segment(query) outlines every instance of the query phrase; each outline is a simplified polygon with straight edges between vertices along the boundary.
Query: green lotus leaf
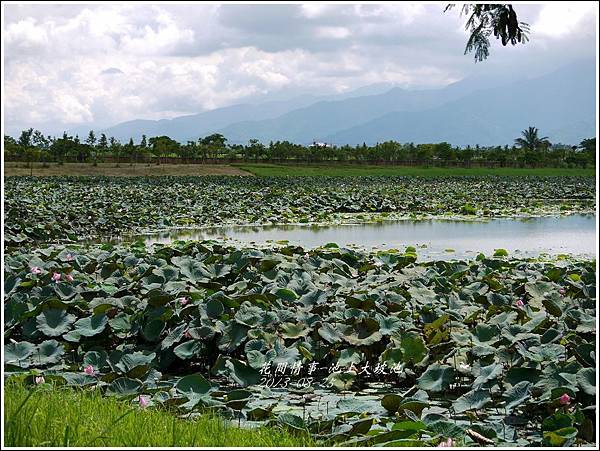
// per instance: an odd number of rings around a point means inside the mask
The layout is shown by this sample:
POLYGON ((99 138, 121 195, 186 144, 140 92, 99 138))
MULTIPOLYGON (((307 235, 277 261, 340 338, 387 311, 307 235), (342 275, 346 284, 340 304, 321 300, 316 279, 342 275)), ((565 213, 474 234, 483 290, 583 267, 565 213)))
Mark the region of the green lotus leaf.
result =
POLYGON ((551 416, 544 419, 542 423, 542 431, 553 431, 562 429, 574 426, 574 417, 568 414, 560 412, 556 412, 551 416))
POLYGON ((217 299, 209 299, 206 305, 206 309, 207 313, 210 318, 217 318, 221 316, 224 312, 224 307, 221 301, 217 299))
POLYGON ((506 409, 509 411, 514 408, 519 406, 531 398, 531 388, 533 384, 528 381, 522 381, 513 386, 505 392, 503 393, 503 397, 506 398, 506 409))
POLYGON ((576 375, 577 382, 582 391, 591 396, 595 396, 596 392, 596 372, 595 368, 582 368, 576 375))
POLYGON ((274 294, 280 299, 291 302, 297 299, 299 299, 298 298, 297 294, 293 291, 288 289, 282 289, 284 288, 276 290, 274 294))
POLYGON ((179 274, 179 270, 171 266, 168 265, 156 268, 152 271, 152 273, 162 278, 165 283, 176 279, 179 274))
POLYGON ((16 275, 8 274, 10 275, 5 276, 4 281, 4 291, 5 295, 9 295, 10 294, 16 289, 19 284, 21 280, 21 278, 16 275))
POLYGON ((392 335, 399 331, 401 326, 401 320, 396 317, 390 316, 388 317, 381 317, 379 320, 380 329, 379 330, 382 335, 392 335))
POLYGON ((181 324, 176 327, 171 331, 169 333, 161 343, 161 349, 166 349, 170 347, 181 339, 188 328, 188 324, 181 324))
POLYGON ((554 285, 550 282, 538 281, 536 282, 529 282, 525 284, 525 291, 533 298, 537 299, 541 299, 547 294, 554 291, 554 285))
POLYGON ((106 387, 106 394, 115 396, 122 397, 134 396, 140 394, 142 389, 143 385, 139 380, 123 377, 116 379, 106 387))
POLYGON ((103 314, 98 315, 94 315, 77 320, 74 324, 75 330, 81 335, 87 337, 91 337, 99 334, 103 332, 108 322, 107 316, 103 314))
POLYGON ((452 407, 455 413, 460 413, 464 412, 468 410, 477 410, 481 409, 491 402, 491 398, 490 394, 488 390, 481 390, 475 389, 461 396, 452 403, 452 407))
POLYGON ((145 339, 151 342, 155 342, 158 341, 166 325, 164 321, 156 319, 148 322, 144 328, 142 333, 145 339))
POLYGON ((250 391, 239 389, 228 392, 226 396, 226 406, 234 410, 240 410, 246 406, 251 399, 252 395, 250 391))
POLYGON ((426 346, 424 342, 420 337, 413 334, 408 333, 401 336, 401 337, 399 346, 402 352, 402 357, 404 362, 407 363, 411 361, 414 363, 418 363, 422 361, 427 355, 428 351, 426 346))
POLYGON ((570 446, 574 443, 578 433, 578 430, 574 427, 569 427, 567 428, 560 429, 553 431, 548 431, 543 433, 544 440, 543 442, 545 446, 560 447, 566 447, 570 446))
POLYGON ((243 387, 259 384, 261 377, 260 372, 248 365, 236 359, 230 359, 225 362, 226 374, 231 381, 243 387))
POLYGON ((493 363, 492 364, 484 367, 481 367, 478 375, 476 379, 474 380, 473 385, 474 388, 480 388, 484 384, 489 381, 497 378, 502 374, 503 370, 503 366, 501 364, 493 363))
POLYGON ((184 360, 192 358, 200 353, 202 349, 202 343, 196 340, 190 340, 180 344, 176 347, 175 347, 173 351, 179 358, 184 360))
POLYGON ((538 382, 540 378, 540 371, 535 368, 517 367, 513 367, 508 370, 504 378, 505 381, 512 385, 516 385, 520 382, 526 381, 534 383, 534 384, 538 382))
POLYGON ((437 420, 432 422, 427 423, 427 430, 428 430, 437 435, 443 437, 449 437, 456 438, 464 436, 465 429, 459 425, 453 422, 444 420, 437 420))
POLYGON ((225 328, 222 333, 222 337, 219 339, 218 344, 219 349, 228 353, 233 351, 239 347, 247 338, 249 329, 247 326, 240 324, 236 322, 230 322, 225 328))
POLYGON ((91 365, 97 369, 101 369, 107 365, 108 354, 104 351, 89 351, 84 355, 83 360, 83 365, 86 366, 91 365))
POLYGON ((389 412, 393 413, 397 412, 400 405, 403 399, 400 395, 394 394, 386 394, 381 401, 381 405, 389 412))
POLYGON ((63 372, 59 374, 65 381, 67 385, 72 386, 78 387, 97 384, 98 380, 97 378, 82 372, 75 373, 71 372, 63 372))
POLYGON ((382 335, 379 331, 379 325, 376 320, 369 319, 365 319, 354 325, 337 325, 340 331, 344 340, 354 346, 368 346, 378 342, 382 339, 382 335))
POLYGON ((75 315, 67 314, 66 310, 54 309, 46 309, 36 317, 37 326, 41 332, 50 337, 57 337, 69 331, 73 323, 76 319, 75 315))
POLYGON ((179 392, 186 395, 191 393, 197 395, 202 395, 207 393, 212 389, 212 384, 208 381, 200 374, 192 374, 182 377, 175 385, 175 389, 179 392))
POLYGON ((36 349, 34 345, 28 342, 19 342, 9 343, 4 346, 3 355, 4 353, 4 363, 19 363, 27 359, 34 351, 36 349))
POLYGON ((323 339, 332 344, 339 343, 341 342, 343 337, 342 333, 335 324, 323 323, 321 327, 318 329, 318 333, 323 339))
POLYGON ((54 290, 61 300, 68 300, 74 297, 77 293, 76 289, 72 284, 60 282, 54 285, 54 290))
POLYGON ((182 256, 180 257, 174 257, 170 260, 175 266, 179 268, 181 275, 192 281, 198 281, 205 278, 205 274, 206 270, 203 264, 189 256, 182 256))
POLYGON ((46 365, 59 362, 61 357, 65 352, 64 348, 60 343, 55 340, 48 340, 39 344, 36 351, 32 356, 31 360, 33 365, 46 365))
POLYGON ((298 323, 299 324, 289 323, 285 323, 280 326, 283 332, 281 337, 288 339, 295 339, 306 336, 311 331, 305 325, 298 323))
POLYGON ((422 375, 417 379, 418 387, 424 390, 434 392, 440 392, 446 390, 452 382, 454 378, 454 369, 447 365, 442 365, 435 363, 430 365, 422 375))
POLYGON ((118 361, 115 365, 115 369, 126 374, 130 377, 136 378, 140 378, 147 373, 157 354, 138 351, 139 352, 124 353, 121 355, 118 361))
POLYGON ((280 425, 284 426, 293 430, 305 430, 306 425, 302 417, 293 414, 287 413, 283 413, 277 417, 277 421, 280 425))
POLYGON ((351 363, 358 364, 362 361, 362 353, 354 348, 347 348, 341 350, 338 359, 337 364, 343 367, 349 366, 351 363))
POLYGON ((265 312, 259 307, 252 305, 248 302, 244 302, 240 308, 236 313, 234 317, 237 322, 243 325, 253 327, 259 324, 265 312))

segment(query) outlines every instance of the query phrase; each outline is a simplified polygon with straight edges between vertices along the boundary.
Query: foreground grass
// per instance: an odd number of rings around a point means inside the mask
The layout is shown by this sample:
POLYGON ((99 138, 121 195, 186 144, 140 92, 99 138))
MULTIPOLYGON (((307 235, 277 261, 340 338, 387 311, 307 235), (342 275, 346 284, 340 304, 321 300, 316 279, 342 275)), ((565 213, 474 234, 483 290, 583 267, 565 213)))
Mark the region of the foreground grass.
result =
POLYGON ((180 419, 171 413, 148 408, 144 410, 113 398, 102 398, 98 392, 76 391, 69 389, 53 389, 48 385, 31 390, 19 383, 5 383, 4 400, 4 446, 14 447, 69 446, 88 447, 92 446, 119 447, 125 446, 162 447, 173 446, 270 447, 315 446, 314 441, 307 435, 290 433, 280 428, 241 429, 215 416, 206 415, 194 420, 180 419))
POLYGON ((594 176, 596 171, 592 168, 584 169, 562 168, 452 168, 430 167, 383 166, 331 164, 311 165, 285 165, 263 164, 240 164, 235 166, 258 176, 395 176, 429 176, 433 177, 444 176, 483 176, 487 175, 508 176, 594 176))
POLYGON ((98 163, 96 167, 89 163, 65 163, 61 165, 50 163, 46 168, 40 163, 33 163, 33 168, 26 167, 26 163, 16 162, 7 162, 4 167, 4 176, 95 176, 150 176, 173 175, 189 176, 220 175, 253 175, 243 169, 224 164, 163 164, 159 165, 142 163, 138 164, 121 163, 117 168, 115 163, 98 163))

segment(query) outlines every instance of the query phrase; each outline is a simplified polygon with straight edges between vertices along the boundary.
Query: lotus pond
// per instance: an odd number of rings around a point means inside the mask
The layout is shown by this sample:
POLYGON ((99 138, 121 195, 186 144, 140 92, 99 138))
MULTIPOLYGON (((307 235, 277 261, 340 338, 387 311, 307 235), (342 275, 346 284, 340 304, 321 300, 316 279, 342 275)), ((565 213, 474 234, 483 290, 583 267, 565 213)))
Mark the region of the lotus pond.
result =
POLYGON ((118 177, 6 177, 5 182, 5 245, 18 246, 39 242, 73 241, 149 231, 174 227, 245 225, 369 222, 402 218, 461 216, 469 218, 516 217, 530 217, 571 213, 593 213, 595 209, 595 179, 591 177, 449 177, 429 178, 407 177, 300 177, 296 178, 212 177, 118 177))
POLYGON ((24 375, 32 384, 42 374, 44 382, 97 388, 106 394, 138 401, 141 394, 150 406, 175 410, 181 415, 196 415, 204 409, 216 410, 240 423, 276 423, 292 429, 307 429, 321 440, 332 443, 431 445, 451 437, 458 443, 509 445, 568 445, 592 442, 595 401, 595 262, 565 259, 552 261, 518 260, 500 256, 465 261, 416 263, 415 249, 367 253, 331 246, 310 250, 288 245, 263 250, 226 246, 213 241, 187 242, 152 247, 102 245, 87 247, 59 245, 5 255, 5 372, 24 375))
MULTIPOLYGON (((595 211, 595 182, 593 178, 486 177, 444 178, 375 177, 353 178, 222 178, 172 177, 123 179, 95 178, 21 178, 5 179, 4 377, 15 377, 32 386, 76 387, 123 399, 137 408, 161 409, 187 419, 211 411, 245 427, 272 425, 294 431, 308 431, 321 445, 434 446, 452 440, 453 445, 526 446, 593 445, 595 435, 596 261, 588 247, 595 216, 581 216, 595 211), (408 218, 463 218, 447 226, 476 227, 502 241, 511 252, 478 246, 467 260, 462 252, 459 235, 479 236, 469 231, 446 230, 447 248, 457 248, 450 258, 433 255, 407 241, 419 241, 416 236, 392 242, 397 232, 379 238, 395 248, 364 249, 344 247, 344 240, 325 238, 303 246, 287 243, 282 229, 261 245, 220 240, 189 240, 173 234, 163 243, 138 241, 111 243, 108 237, 130 236, 168 228, 284 224, 336 224, 378 222, 380 231, 399 223, 416 227, 435 225, 427 238, 443 231, 431 221, 412 223, 408 218), (550 239, 584 230, 574 240, 587 249, 580 252, 568 241, 565 251, 591 256, 526 255, 513 252, 506 232, 492 230, 497 221, 516 222, 520 228, 555 220, 550 239)), ((524 237, 524 230, 511 229, 509 234, 524 237)), ((372 227, 356 224, 345 228, 372 227)))
POLYGON ((437 259, 475 258, 480 252, 493 253, 498 249, 505 249, 513 255, 524 257, 531 256, 569 254, 595 259, 596 222, 595 215, 570 215, 559 217, 512 218, 473 220, 452 220, 448 219, 385 221, 373 223, 334 225, 235 226, 182 229, 176 228, 153 234, 122 237, 114 242, 143 240, 147 245, 158 243, 167 244, 177 240, 229 239, 248 244, 264 245, 269 243, 294 244, 310 248, 318 247, 334 242, 345 247, 388 249, 413 245, 419 249, 419 260, 437 259))

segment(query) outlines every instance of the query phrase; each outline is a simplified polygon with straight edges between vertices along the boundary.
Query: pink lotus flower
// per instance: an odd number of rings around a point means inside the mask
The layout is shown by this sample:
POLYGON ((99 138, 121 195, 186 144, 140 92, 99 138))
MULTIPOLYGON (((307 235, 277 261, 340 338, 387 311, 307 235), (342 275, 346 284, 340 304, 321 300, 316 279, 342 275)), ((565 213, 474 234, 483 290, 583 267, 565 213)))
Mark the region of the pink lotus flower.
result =
POLYGON ((566 292, 567 291, 563 288, 561 288, 560 290, 559 288, 559 293, 564 296, 566 292))
POLYGON ((34 380, 35 380, 35 384, 41 384, 45 383, 45 379, 44 376, 36 376, 34 380))
POLYGON ((559 399, 560 404, 562 405, 566 405, 570 404, 571 398, 567 393, 564 393, 559 399))
POLYGON ((91 364, 87 366, 83 369, 84 373, 91 376, 95 376, 96 373, 94 368, 91 364))
POLYGON ((52 277, 51 278, 53 281, 58 282, 61 278, 61 274, 59 273, 53 273, 52 277))
POLYGON ((144 408, 147 407, 149 403, 149 400, 144 396, 140 395, 138 399, 140 408, 144 408))
POLYGON ((31 271, 29 271, 33 274, 40 274, 42 272, 40 268, 36 266, 32 266, 34 267, 31 267, 31 271))
POLYGON ((185 337, 183 338, 189 339, 193 338, 190 333, 189 330, 186 330, 183 336, 185 337))
POLYGON ((518 299, 516 302, 516 306, 519 308, 523 308, 525 304, 524 303, 522 299, 518 299))
POLYGON ((181 297, 183 298, 179 298, 178 300, 181 305, 184 306, 189 303, 189 298, 185 297, 181 297))
POLYGON ((73 255, 69 253, 69 254, 66 255, 66 261, 70 261, 69 262, 74 260, 74 259, 73 255))
POLYGON ((67 275, 66 273, 65 278, 68 282, 73 282, 74 279, 72 275, 68 274, 67 275))
POLYGON ((438 447, 454 447, 455 445, 455 443, 453 439, 451 438, 446 439, 448 440, 442 441, 439 445, 438 443, 438 447))

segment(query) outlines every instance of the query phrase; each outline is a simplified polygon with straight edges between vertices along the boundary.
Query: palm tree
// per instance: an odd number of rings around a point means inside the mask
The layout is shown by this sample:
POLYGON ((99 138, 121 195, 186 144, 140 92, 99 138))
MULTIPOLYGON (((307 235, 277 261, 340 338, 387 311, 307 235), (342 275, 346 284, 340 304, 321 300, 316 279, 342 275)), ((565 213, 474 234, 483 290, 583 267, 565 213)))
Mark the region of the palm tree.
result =
POLYGON ((551 144, 547 137, 538 137, 538 128, 529 126, 526 130, 522 131, 522 137, 515 139, 515 143, 523 149, 534 152, 537 150, 544 150, 548 148, 551 144))

